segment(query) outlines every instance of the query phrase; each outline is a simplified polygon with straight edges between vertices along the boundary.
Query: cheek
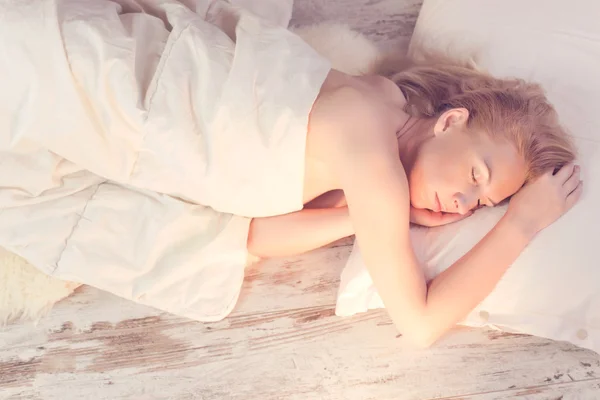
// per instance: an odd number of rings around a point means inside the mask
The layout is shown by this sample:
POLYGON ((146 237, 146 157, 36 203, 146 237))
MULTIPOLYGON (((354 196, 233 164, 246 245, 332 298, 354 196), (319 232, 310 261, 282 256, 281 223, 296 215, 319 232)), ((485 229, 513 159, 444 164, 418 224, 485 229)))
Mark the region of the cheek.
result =
POLYGON ((467 179, 461 179, 464 175, 465 166, 460 164, 460 158, 443 152, 440 153, 432 152, 416 162, 409 181, 411 185, 411 197, 414 206, 420 205, 420 208, 432 207, 431 201, 435 191, 444 201, 448 201, 448 197, 464 188, 467 179))

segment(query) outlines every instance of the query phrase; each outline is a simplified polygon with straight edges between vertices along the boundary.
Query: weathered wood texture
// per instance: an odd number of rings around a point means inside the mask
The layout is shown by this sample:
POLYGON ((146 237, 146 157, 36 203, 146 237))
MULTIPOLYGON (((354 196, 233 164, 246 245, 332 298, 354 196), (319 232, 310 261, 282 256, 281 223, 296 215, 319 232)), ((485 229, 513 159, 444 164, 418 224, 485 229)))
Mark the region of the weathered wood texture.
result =
POLYGON ((437 398, 496 399, 597 398, 600 389, 600 356, 574 346, 533 337, 481 330, 457 329, 431 349, 422 350, 411 347, 396 332, 384 312, 375 311, 344 319, 333 315, 338 276, 351 247, 337 246, 292 259, 263 262, 249 270, 242 299, 231 317, 217 323, 203 324, 160 312, 87 287, 57 306, 50 317, 45 319, 36 327, 24 324, 10 326, 2 332, 0 346, 0 386, 3 390, 1 398, 46 399, 249 399, 430 399, 437 398))
POLYGON ((372 40, 376 41, 384 47, 406 51, 415 25, 422 2, 421 0, 296 0, 291 25, 304 25, 328 21, 343 23, 363 33, 372 40))

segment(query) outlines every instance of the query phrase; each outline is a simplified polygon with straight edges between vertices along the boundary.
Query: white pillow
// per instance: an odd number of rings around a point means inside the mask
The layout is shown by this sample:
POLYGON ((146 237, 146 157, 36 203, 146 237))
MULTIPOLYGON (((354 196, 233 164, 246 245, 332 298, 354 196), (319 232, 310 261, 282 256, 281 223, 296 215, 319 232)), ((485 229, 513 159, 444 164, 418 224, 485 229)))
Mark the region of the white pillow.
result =
MULTIPOLYGON (((563 122, 575 137, 579 149, 585 190, 579 203, 555 223, 539 234, 507 272, 493 291, 461 324, 473 326, 487 326, 559 340, 564 340, 600 353, 600 263, 597 248, 600 238, 600 57, 600 25, 596 22, 600 13, 600 2, 596 0, 530 0, 525 2, 517 0, 488 1, 472 0, 425 0, 411 44, 411 53, 426 48, 452 52, 454 56, 464 57, 478 51, 477 64, 498 76, 516 76, 537 81, 544 85, 563 122)), ((428 279, 441 272, 474 246, 494 225, 505 211, 505 207, 479 210, 471 217, 458 223, 434 229, 415 228, 411 230, 417 255, 423 261, 428 279)), ((363 263, 359 249, 355 246, 341 277, 336 310, 336 315, 348 315, 383 306, 363 263)))

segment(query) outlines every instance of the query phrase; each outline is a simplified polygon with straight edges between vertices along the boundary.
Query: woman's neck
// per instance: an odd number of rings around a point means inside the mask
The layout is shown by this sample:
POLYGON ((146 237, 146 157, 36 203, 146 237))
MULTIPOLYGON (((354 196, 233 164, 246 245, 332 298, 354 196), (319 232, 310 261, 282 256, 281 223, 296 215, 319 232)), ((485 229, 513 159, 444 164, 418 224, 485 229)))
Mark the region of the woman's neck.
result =
POLYGON ((402 164, 407 172, 411 169, 413 165, 420 148, 423 143, 433 137, 433 129, 434 121, 427 119, 412 117, 404 111, 406 104, 406 99, 401 89, 389 78, 377 75, 367 76, 350 77, 366 83, 380 93, 383 103, 390 107, 391 112, 394 114, 394 119, 400 128, 396 131, 399 153, 402 164))
POLYGON ((414 163, 421 147, 425 142, 433 137, 433 122, 429 120, 425 119, 408 116, 407 120, 398 131, 397 134, 398 146, 400 159, 407 173, 408 174, 414 163))

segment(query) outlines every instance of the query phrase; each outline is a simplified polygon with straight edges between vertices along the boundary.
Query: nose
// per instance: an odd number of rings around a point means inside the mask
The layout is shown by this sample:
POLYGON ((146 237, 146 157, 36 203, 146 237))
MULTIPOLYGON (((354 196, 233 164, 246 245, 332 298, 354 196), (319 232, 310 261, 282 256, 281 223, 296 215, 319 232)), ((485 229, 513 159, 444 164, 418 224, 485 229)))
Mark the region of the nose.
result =
POLYGON ((456 193, 453 197, 453 204, 455 208, 455 212, 459 213, 459 214, 463 215, 467 213, 472 209, 476 207, 478 199, 477 194, 473 192, 474 193, 456 193))

